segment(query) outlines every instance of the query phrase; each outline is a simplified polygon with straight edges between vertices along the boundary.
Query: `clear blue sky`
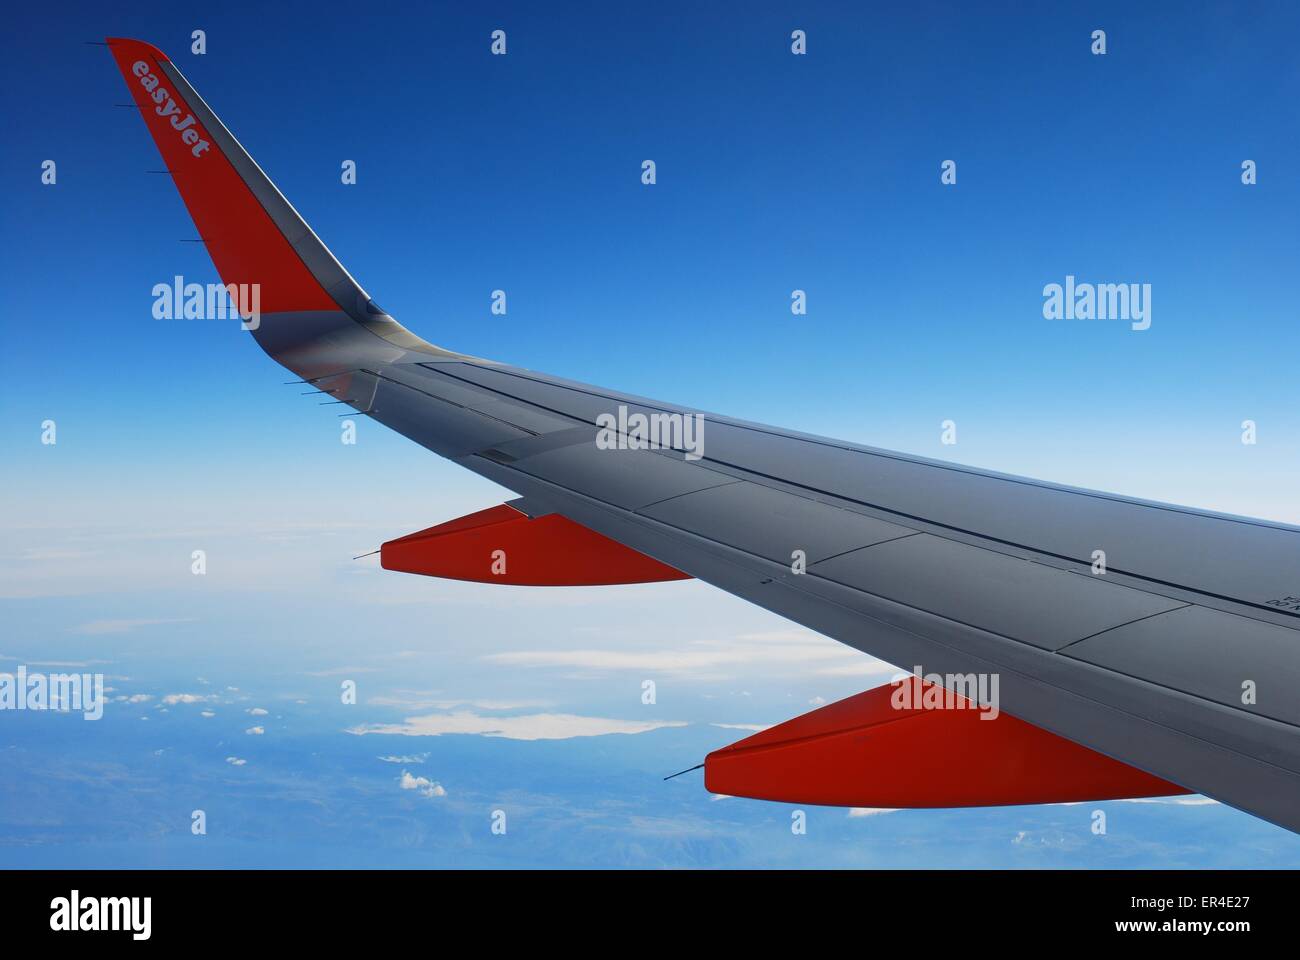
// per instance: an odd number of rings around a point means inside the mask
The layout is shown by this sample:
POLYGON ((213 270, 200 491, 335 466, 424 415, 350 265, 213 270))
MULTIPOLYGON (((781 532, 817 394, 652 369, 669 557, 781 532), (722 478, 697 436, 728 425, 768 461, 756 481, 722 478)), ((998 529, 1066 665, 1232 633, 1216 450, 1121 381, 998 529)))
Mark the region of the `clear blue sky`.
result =
POLYGON ((1110 804, 1112 835, 1094 842, 1085 807, 852 816, 820 810, 802 847, 782 806, 709 798, 697 779, 657 780, 746 732, 714 724, 765 725, 881 681, 868 660, 693 583, 611 591, 495 592, 384 573, 351 557, 389 538, 498 502, 506 494, 364 421, 356 447, 339 444, 337 421, 230 325, 151 319, 154 283, 217 278, 159 161, 106 49, 82 41, 133 35, 163 48, 362 285, 408 328, 446 347, 727 414, 1063 482, 1299 523, 1300 413, 1296 400, 1300 68, 1293 51, 1300 15, 1294 4, 496 4, 421 4, 374 13, 352 4, 170 5, 108 12, 91 3, 11 10, 3 41, 4 185, 0 447, 4 468, 0 663, 101 662, 123 702, 97 725, 0 715, 0 749, 20 775, 0 790, 0 863, 71 863, 89 834, 91 863, 948 865, 959 841, 965 865, 1300 864, 1300 844, 1289 834, 1215 805, 1110 804), (1065 279, 1152 284, 1152 326, 1042 319, 1042 287, 1065 279), (555 713, 655 729, 557 740, 345 731, 460 713, 541 729, 555 713), (507 844, 492 846, 484 812, 501 803, 521 814, 507 844), (220 810, 202 849, 187 832, 191 806, 220 810), (400 788, 402 769, 445 785, 445 798, 400 788), (339 676, 359 680, 361 703, 337 705, 339 676), (189 576, 190 551, 209 550, 210 576, 189 576), (658 706, 639 703, 643 678, 660 682, 658 706), (808 316, 791 316, 793 289, 808 291, 808 316), (490 56, 489 34, 507 31, 508 55, 490 56), (489 313, 495 288, 508 291, 508 316, 489 313), (808 32, 808 55, 790 55, 794 28, 808 32), (58 445, 39 444, 44 419, 58 422, 58 445), (940 163, 957 161, 958 184, 940 185, 940 163), (1259 444, 1240 444, 1242 420, 1258 423, 1259 444), (957 446, 939 444, 944 419, 957 422, 957 446), (1107 31, 1107 55, 1090 54, 1092 30, 1107 31), (207 55, 188 52, 195 28, 207 31, 207 55), (39 183, 45 159, 58 163, 58 185, 39 183), (342 161, 357 162, 357 185, 340 184, 342 161), (644 159, 657 162, 658 183, 640 184, 644 159), (1256 186, 1240 183, 1246 159, 1259 165, 1256 186), (178 692, 214 699, 166 704, 178 692))

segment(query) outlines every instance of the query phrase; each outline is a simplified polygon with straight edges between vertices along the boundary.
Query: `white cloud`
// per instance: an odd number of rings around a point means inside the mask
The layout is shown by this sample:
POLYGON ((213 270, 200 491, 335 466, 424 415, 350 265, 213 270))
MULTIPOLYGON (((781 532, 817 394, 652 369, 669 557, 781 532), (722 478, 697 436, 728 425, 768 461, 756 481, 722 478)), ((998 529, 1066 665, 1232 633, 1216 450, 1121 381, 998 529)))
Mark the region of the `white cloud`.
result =
POLYGON ((80 559, 95 556, 95 551, 72 549, 46 548, 29 548, 24 551, 24 559, 35 562, 71 560, 80 559))
POLYGON ((869 808, 855 807, 849 809, 848 816, 851 818, 860 818, 886 814, 896 812, 900 808, 869 808))
POLYGON ((71 632, 87 635, 119 634, 131 632, 139 627, 177 623, 192 622, 194 618, 172 618, 168 619, 105 619, 88 622, 73 628, 71 632))
POLYGON ((380 756, 376 758, 382 761, 390 763, 413 764, 424 763, 429 755, 427 752, 422 754, 406 755, 396 755, 380 756))
POLYGON ((1120 802, 1139 803, 1169 804, 1193 806, 1218 804, 1219 801, 1200 795, 1181 795, 1178 796, 1125 798, 1120 802))
POLYGON ((203 703, 215 699, 215 697, 186 693, 178 693, 165 695, 162 702, 167 705, 203 703))
POLYGON ((347 676, 359 673, 370 673, 377 672, 378 668, 374 667, 364 667, 349 666, 324 670, 307 672, 306 675, 319 678, 337 676, 347 676))
POLYGON ((856 662, 835 665, 822 668, 814 671, 818 676, 829 677, 858 677, 891 676, 899 672, 895 666, 860 653, 856 662))
POLYGON ((498 664, 513 666, 571 668, 594 672, 632 671, 674 674, 698 679, 717 678, 734 673, 737 667, 766 671, 785 665, 796 665, 822 675, 850 676, 895 673, 895 668, 844 645, 808 631, 786 630, 738 635, 732 639, 694 641, 683 646, 642 650, 612 649, 527 650, 490 654, 485 659, 498 664))
POLYGON ((248 709, 246 712, 254 716, 264 716, 268 715, 268 711, 262 708, 258 707, 248 709))
POLYGON ((429 798, 446 796, 446 790, 438 783, 423 777, 415 777, 407 771, 403 770, 400 780, 401 790, 418 790, 424 796, 429 798))
POLYGON ((1011 843, 1017 846, 1054 849, 1065 849, 1077 846, 1077 839, 1068 839, 1066 835, 1060 832, 1036 831, 1032 833, 1022 830, 1012 838, 1011 843))
POLYGON ((809 699, 808 703, 815 707, 823 705, 828 702, 825 698, 818 695, 809 699))
POLYGON ((719 723, 715 722, 710 725, 724 729, 729 729, 758 732, 768 729, 773 725, 767 724, 725 723, 719 723))
POLYGON ((209 710, 201 711, 200 716, 207 718, 211 718, 215 716, 215 712, 209 710))
MULTIPOLYGON (((19 662, 24 662, 29 667, 62 668, 82 668, 113 663, 115 661, 104 659, 69 660, 34 660, 27 658, 21 658, 0 654, 0 660, 19 662)), ((130 679, 126 677, 115 677, 111 679, 130 679)))
POLYGON ((249 735, 263 735, 265 731, 262 726, 254 726, 245 730, 245 733, 249 735))
POLYGON ((242 766, 247 764, 247 760, 231 756, 226 758, 226 762, 234 766, 242 766))
POLYGON ((380 734, 415 736, 437 736, 447 734, 470 734, 519 740, 545 740, 616 734, 638 734, 662 728, 686 726, 685 721, 632 721, 565 714, 539 714, 505 717, 487 717, 465 711, 410 717, 399 724, 369 724, 350 728, 348 732, 359 735, 380 734))
POLYGON ((388 706, 413 709, 426 709, 449 710, 459 707, 465 707, 477 710, 502 711, 545 708, 552 705, 552 701, 527 699, 514 700, 496 699, 438 699, 432 693, 419 691, 395 690, 391 694, 372 697, 367 699, 368 704, 379 706, 388 706))

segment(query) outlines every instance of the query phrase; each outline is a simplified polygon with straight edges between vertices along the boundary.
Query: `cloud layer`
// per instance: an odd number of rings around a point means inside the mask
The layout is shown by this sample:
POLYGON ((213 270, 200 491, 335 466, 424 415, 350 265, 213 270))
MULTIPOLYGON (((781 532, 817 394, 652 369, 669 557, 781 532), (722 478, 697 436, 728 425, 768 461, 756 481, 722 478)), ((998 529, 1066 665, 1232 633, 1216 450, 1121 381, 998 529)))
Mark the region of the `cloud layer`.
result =
POLYGON ((366 724, 350 728, 348 732, 359 735, 380 734, 415 736, 438 736, 446 734, 468 734, 519 740, 555 740, 615 734, 639 734, 663 728, 686 726, 685 721, 633 721, 558 713, 544 713, 507 717, 489 717, 466 711, 410 717, 397 724, 366 724))

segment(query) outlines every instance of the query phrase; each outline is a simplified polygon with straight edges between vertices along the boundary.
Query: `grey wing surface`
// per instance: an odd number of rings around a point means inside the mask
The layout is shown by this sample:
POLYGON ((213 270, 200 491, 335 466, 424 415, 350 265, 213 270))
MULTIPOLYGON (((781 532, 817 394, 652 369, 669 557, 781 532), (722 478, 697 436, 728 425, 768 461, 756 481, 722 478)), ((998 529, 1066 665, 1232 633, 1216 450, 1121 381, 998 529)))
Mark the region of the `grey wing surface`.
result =
POLYGON ((680 451, 598 449, 596 418, 625 406, 632 412, 692 412, 508 367, 465 361, 434 361, 373 371, 382 378, 372 417, 526 498, 737 596, 896 665, 944 674, 998 673, 1004 711, 1156 775, 1293 829, 1300 828, 1300 619, 1294 611, 1300 528, 1146 502, 949 465, 706 415, 702 459, 688 461, 680 451), (806 574, 791 571, 796 549, 807 557, 806 574), (1097 550, 1106 552, 1106 573, 1093 573, 1097 550))

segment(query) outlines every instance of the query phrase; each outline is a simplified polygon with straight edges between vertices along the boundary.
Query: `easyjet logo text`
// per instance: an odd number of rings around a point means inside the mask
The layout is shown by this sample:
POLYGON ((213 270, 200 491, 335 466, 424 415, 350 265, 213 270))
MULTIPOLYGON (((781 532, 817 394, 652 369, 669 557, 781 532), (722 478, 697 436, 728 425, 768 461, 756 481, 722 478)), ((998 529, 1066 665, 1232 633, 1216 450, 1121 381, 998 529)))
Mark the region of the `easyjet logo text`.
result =
POLYGON ((168 119, 172 127, 179 132, 181 140, 191 147, 192 154, 197 158, 210 148, 209 141, 201 138, 193 114, 187 113, 182 117, 180 108, 170 92, 160 84, 159 78, 151 71, 148 63, 144 61, 136 61, 131 69, 156 105, 155 114, 168 119))

